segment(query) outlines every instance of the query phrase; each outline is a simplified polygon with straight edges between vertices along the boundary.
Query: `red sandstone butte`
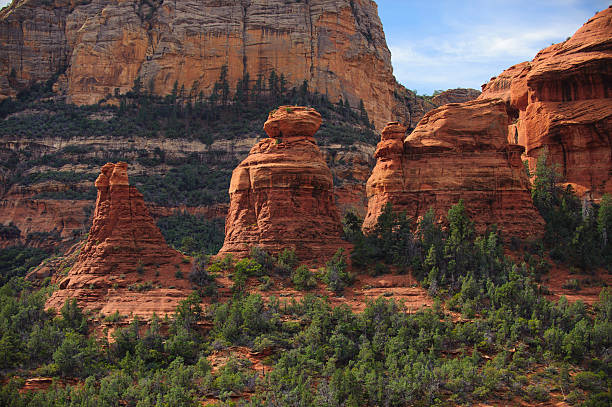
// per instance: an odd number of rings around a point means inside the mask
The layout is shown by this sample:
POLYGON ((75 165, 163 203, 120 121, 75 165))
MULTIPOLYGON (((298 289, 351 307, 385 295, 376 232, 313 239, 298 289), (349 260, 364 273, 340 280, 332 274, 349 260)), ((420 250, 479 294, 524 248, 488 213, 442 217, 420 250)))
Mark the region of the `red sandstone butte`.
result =
POLYGON ((397 210, 402 210, 415 219, 424 214, 429 208, 433 208, 438 218, 444 218, 449 208, 463 198, 467 212, 480 232, 491 224, 497 224, 505 235, 526 238, 538 235, 542 232, 544 223, 531 201, 528 182, 520 157, 524 147, 507 143, 507 132, 508 118, 505 104, 501 99, 472 101, 459 104, 447 104, 426 114, 414 131, 404 139, 405 128, 396 123, 391 123, 384 129, 376 153, 377 163, 367 184, 367 194, 369 199, 368 212, 362 228, 366 231, 371 230, 375 225, 384 205, 389 202, 397 210))
POLYGON ((270 113, 264 129, 269 137, 261 140, 251 150, 248 156, 233 172, 229 189, 230 206, 226 221, 224 244, 218 255, 232 254, 236 257, 247 257, 252 246, 258 246, 271 253, 275 254, 286 248, 293 248, 301 261, 321 262, 330 257, 340 247, 347 247, 347 243, 342 240, 340 216, 334 200, 332 175, 314 139, 314 135, 322 123, 321 115, 312 108, 293 106, 282 106, 270 113))
POLYGON ((590 192, 596 200, 606 193, 612 193, 612 7, 596 14, 569 39, 540 51, 532 61, 519 64, 508 69, 484 85, 480 100, 499 96, 508 103, 513 122, 509 127, 508 137, 511 142, 525 146, 524 158, 528 160, 531 171, 535 170, 537 159, 546 148, 552 161, 558 165, 565 182, 575 185, 578 191, 590 192))
POLYGON ((105 315, 118 311, 122 314, 133 314, 147 318, 156 312, 160 315, 172 313, 178 302, 188 294, 191 286, 186 279, 189 266, 182 255, 168 246, 145 206, 142 194, 133 186, 129 185, 126 163, 108 164, 102 166, 101 173, 94 183, 98 191, 92 226, 76 262, 65 277, 59 280, 59 288, 48 300, 47 307, 59 308, 68 298, 76 298, 81 306, 90 310, 98 310, 105 315), (185 279, 177 277, 177 270, 184 274, 185 279))

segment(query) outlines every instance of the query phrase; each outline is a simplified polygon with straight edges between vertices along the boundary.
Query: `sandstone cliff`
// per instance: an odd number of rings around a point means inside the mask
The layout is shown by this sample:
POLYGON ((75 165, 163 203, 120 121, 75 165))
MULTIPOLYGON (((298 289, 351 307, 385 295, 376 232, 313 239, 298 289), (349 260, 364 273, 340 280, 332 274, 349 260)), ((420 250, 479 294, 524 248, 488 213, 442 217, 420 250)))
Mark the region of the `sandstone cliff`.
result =
POLYGON ((176 82, 178 89, 184 88, 184 95, 196 96, 201 90, 208 97, 219 77, 223 66, 227 66, 227 80, 232 90, 247 73, 253 88, 260 74, 265 80, 274 71, 283 74, 288 86, 298 86, 307 79, 311 88, 335 101, 341 98, 356 107, 362 98, 371 118, 380 128, 387 120, 398 119, 412 127, 432 106, 398 84, 393 76, 390 56, 375 2, 370 0, 324 0, 292 1, 277 0, 203 1, 178 0, 173 2, 133 0, 88 1, 74 2, 58 0, 51 4, 44 0, 22 0, 11 5, 0 14, 0 95, 11 96, 33 82, 51 79, 57 92, 66 94, 69 101, 79 104, 90 104, 116 92, 124 93, 131 89, 138 77, 143 87, 161 95, 170 94, 176 82))
POLYGON ((0 195, 0 224, 5 225, 12 224, 18 229, 18 233, 4 241, 0 241, 0 247, 4 247, 23 244, 29 246, 51 248, 55 248, 58 243, 71 242, 86 232, 85 226, 88 220, 92 205, 91 201, 77 200, 33 199, 38 195, 43 193, 64 191, 68 188, 66 184, 52 181, 48 181, 29 187, 15 186, 5 195, 0 195))
POLYGON ((123 314, 132 313, 146 317, 155 312, 159 314, 171 313, 179 300, 190 287, 190 283, 186 280, 189 264, 180 253, 168 247, 146 208, 142 195, 128 182, 127 163, 109 164, 103 166, 95 185, 98 191, 92 226, 86 242, 81 249, 76 262, 64 278, 59 279, 59 287, 47 302, 47 306, 59 308, 69 298, 76 298, 83 307, 100 311, 105 315, 118 311, 123 314), (179 271, 184 274, 185 279, 180 277, 179 271))
POLYGON ((461 103, 469 101, 478 98, 481 92, 475 89, 465 88, 457 88, 455 89, 450 89, 440 93, 432 98, 432 102, 438 107, 449 103, 461 103))
POLYGON ((473 101, 460 104, 449 104, 429 112, 410 135, 404 139, 405 129, 396 123, 391 123, 384 131, 376 152, 377 163, 367 184, 367 193, 369 200, 368 213, 363 225, 364 230, 369 230, 375 225, 383 206, 388 202, 393 205, 395 210, 403 210, 416 219, 432 207, 438 218, 443 218, 450 207, 463 199, 467 211, 480 231, 492 224, 497 224, 506 236, 533 237, 541 234, 544 223, 531 201, 529 183, 520 158, 524 147, 508 144, 507 139, 508 118, 505 103, 498 99, 473 101))
POLYGON ((258 246, 272 253, 277 253, 286 248, 294 248, 301 261, 322 262, 339 248, 347 245, 341 238, 341 225, 339 213, 334 200, 332 175, 315 142, 314 135, 322 121, 320 114, 309 107, 283 106, 270 113, 264 128, 269 137, 258 142, 251 150, 248 157, 234 170, 230 185, 230 207, 226 220, 225 241, 219 255, 231 254, 241 257, 246 256, 252 246, 258 246))
POLYGON ((508 139, 513 143, 525 146, 525 157, 529 162, 531 170, 535 170, 537 159, 546 148, 552 161, 558 165, 566 182, 576 185, 577 190, 590 191, 596 199, 606 192, 612 193, 612 8, 608 8, 594 16, 569 39, 540 51, 532 61, 515 65, 483 85, 482 99, 501 97, 508 103, 514 122, 509 128, 508 139))

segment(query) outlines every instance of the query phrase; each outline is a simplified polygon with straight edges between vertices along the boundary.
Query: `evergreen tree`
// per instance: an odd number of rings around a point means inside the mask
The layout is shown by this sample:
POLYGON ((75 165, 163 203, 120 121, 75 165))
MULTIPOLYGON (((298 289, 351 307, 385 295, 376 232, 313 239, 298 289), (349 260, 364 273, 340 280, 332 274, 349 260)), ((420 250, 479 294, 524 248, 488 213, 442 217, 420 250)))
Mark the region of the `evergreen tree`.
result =
POLYGON ((363 123, 370 125, 370 122, 368 114, 364 104, 363 99, 360 99, 359 109, 360 111, 360 117, 363 123))
POLYGON ((226 65, 222 65, 219 80, 221 96, 221 99, 223 106, 226 106, 228 102, 229 96, 228 69, 228 66, 226 65))
POLYGON ((140 76, 137 76, 134 81, 132 90, 136 98, 139 98, 141 94, 142 84, 142 82, 140 76))
POLYGON ((549 164, 548 150, 544 150, 537 160, 535 178, 532 187, 532 198, 536 207, 545 212, 551 211, 554 206, 558 204, 557 196, 559 195, 557 184, 560 180, 560 176, 557 171, 557 166, 549 164))

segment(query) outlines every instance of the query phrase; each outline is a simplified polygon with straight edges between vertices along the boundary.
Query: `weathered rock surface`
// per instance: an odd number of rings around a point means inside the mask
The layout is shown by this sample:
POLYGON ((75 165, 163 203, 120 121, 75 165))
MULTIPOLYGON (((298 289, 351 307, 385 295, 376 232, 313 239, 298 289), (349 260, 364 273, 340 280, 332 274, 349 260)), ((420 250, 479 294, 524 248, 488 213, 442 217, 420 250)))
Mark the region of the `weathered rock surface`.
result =
POLYGON ((323 261, 339 248, 348 246, 341 238, 341 226, 339 213, 334 200, 332 175, 315 142, 314 134, 322 123, 321 117, 314 109, 294 106, 284 106, 270 113, 264 128, 269 137, 262 140, 252 148, 247 158, 234 170, 230 185, 230 207, 226 220, 225 241, 219 255, 232 254, 238 257, 247 256, 252 246, 258 246, 272 253, 277 253, 286 248, 293 248, 302 261, 323 261))
POLYGON ((481 231, 491 224, 497 224, 506 236, 531 237, 542 232, 543 221, 532 204, 529 192, 529 184, 520 157, 524 147, 507 143, 507 132, 508 118, 505 104, 501 99, 472 101, 460 104, 449 104, 429 112, 410 135, 404 139, 405 129, 397 123, 390 123, 384 131, 376 152, 377 163, 367 184, 367 193, 369 200, 368 213, 363 225, 364 230, 369 230, 375 225, 384 205, 391 202, 395 210, 403 210, 416 219, 432 207, 438 218, 442 219, 452 205, 463 199, 467 212, 481 231))
POLYGON ((579 190, 591 192, 596 199, 606 192, 612 193, 612 8, 608 8, 594 16, 569 39, 540 51, 533 60, 513 66, 484 85, 481 99, 500 97, 508 103, 514 122, 509 128, 508 139, 513 143, 525 146, 525 157, 529 162, 531 170, 535 170, 537 159, 546 148, 553 163, 558 165, 566 182, 577 185, 579 190))
POLYGON ((0 194, 0 224, 5 225, 13 224, 20 232, 9 239, 0 239, 0 247, 4 247, 23 244, 28 246, 53 248, 58 244, 71 241, 82 234, 92 208, 92 202, 81 200, 59 200, 43 198, 39 199, 33 198, 42 194, 67 190, 67 185, 52 181, 46 181, 29 187, 14 186, 5 194, 0 194))
POLYGON ((180 299, 182 290, 189 290, 190 285, 186 279, 178 278, 174 275, 180 270, 186 277, 189 267, 189 261, 185 262, 182 255, 169 247, 148 212, 141 194, 128 182, 127 163, 109 164, 103 166, 95 185, 98 191, 92 226, 87 240, 81 249, 76 262, 66 276, 58 281, 59 288, 47 302, 47 306, 59 308, 68 298, 77 298, 81 306, 108 314, 118 311, 122 313, 132 313, 146 317, 155 312, 159 314, 171 313, 180 299))
POLYGON ((466 88, 456 88, 447 90, 437 95, 432 98, 432 102, 437 106, 441 106, 450 103, 461 103, 473 100, 477 98, 482 93, 476 89, 466 88))
POLYGON ((380 128, 389 120, 398 119, 413 127, 431 106, 397 83, 393 75, 390 56, 375 2, 370 0, 313 0, 302 2, 278 0, 205 1, 179 0, 174 2, 129 0, 71 2, 63 0, 50 4, 44 0, 22 0, 11 5, 0 14, 0 95, 10 96, 34 81, 55 80, 54 90, 67 95, 69 101, 79 104, 94 103, 117 90, 123 94, 132 88, 135 79, 140 78, 143 87, 162 95, 169 94, 176 83, 192 96, 202 91, 209 96, 224 64, 228 69, 227 79, 231 89, 248 72, 253 86, 259 75, 269 76, 272 70, 284 75, 288 85, 298 86, 308 79, 311 89, 337 100, 341 97, 355 107, 362 100, 371 117, 380 128))

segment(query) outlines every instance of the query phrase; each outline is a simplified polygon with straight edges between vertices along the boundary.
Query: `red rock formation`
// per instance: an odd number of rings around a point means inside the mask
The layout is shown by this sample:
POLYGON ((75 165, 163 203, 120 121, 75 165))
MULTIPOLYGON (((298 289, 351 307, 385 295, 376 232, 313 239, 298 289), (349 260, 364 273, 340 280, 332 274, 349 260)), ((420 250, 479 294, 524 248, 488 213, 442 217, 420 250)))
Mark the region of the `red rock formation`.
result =
POLYGON ((301 1, 267 0, 231 1, 206 0, 148 1, 136 0, 81 2, 62 0, 21 0, 0 11, 0 97, 13 96, 33 82, 54 80, 53 89, 78 105, 95 103, 117 90, 123 94, 132 89, 136 78, 159 95, 170 94, 176 81, 190 95, 211 94, 223 66, 227 66, 227 78, 232 90, 247 72, 253 85, 259 75, 269 78, 272 70, 283 74, 288 86, 299 86, 307 79, 312 90, 329 96, 332 101, 347 100, 356 107, 362 99, 371 119, 381 128, 388 120, 402 119, 414 126, 426 111, 434 107, 397 83, 393 75, 391 60, 376 3, 370 0, 317 0, 301 1))
POLYGON ((457 88, 455 89, 450 89, 440 93, 432 98, 432 102, 438 107, 449 103, 461 103, 476 99, 480 94, 481 92, 475 89, 467 88, 457 88))
POLYGON ((406 135, 406 128, 395 121, 388 124, 382 132, 380 141, 375 152, 376 164, 366 185, 366 194, 368 198, 368 211, 363 224, 363 228, 367 231, 374 227, 381 212, 384 205, 388 202, 392 202, 394 206, 400 206, 402 201, 402 197, 405 193, 406 179, 406 175, 404 172, 404 146, 403 141, 406 135))
POLYGON ((65 184, 53 181, 47 181, 31 186, 12 186, 5 196, 0 194, 0 225, 7 225, 12 224, 19 230, 19 234, 9 239, 3 239, 0 235, 0 247, 24 244, 30 246, 49 248, 54 248, 58 245, 64 247, 73 242, 75 237, 83 233, 91 208, 92 202, 81 200, 60 200, 41 198, 36 198, 37 195, 52 192, 65 191, 69 187, 65 184))
POLYGON ((369 230, 375 225, 383 207, 388 201, 398 210, 405 210, 409 216, 416 218, 424 214, 429 208, 433 208, 438 218, 443 218, 451 206, 463 199, 468 213, 481 231, 491 224, 497 224, 504 234, 526 238, 542 233, 543 221, 532 204, 528 188, 529 184, 520 159, 523 147, 509 144, 506 139, 508 118, 505 103, 498 99, 466 102, 461 104, 449 104, 429 112, 410 135, 402 142, 404 129, 396 123, 391 123, 384 131, 376 152, 377 163, 367 185, 369 201, 368 214, 364 222, 364 230, 369 230))
POLYGON ((501 96, 509 105, 515 122, 509 127, 509 141, 525 146, 525 157, 533 171, 540 154, 547 148, 552 162, 558 164, 566 181, 579 186, 578 190, 591 191, 596 199, 606 192, 612 193, 612 40, 612 8, 608 8, 593 17, 569 39, 540 51, 532 61, 513 66, 483 86, 482 99, 501 96))
POLYGON ((87 241, 83 246, 76 262, 66 277, 59 281, 59 288, 48 301, 48 307, 60 307, 67 298, 77 298, 81 306, 90 309, 102 310, 105 315, 117 311, 150 316, 155 310, 158 314, 171 313, 183 293, 179 290, 191 287, 187 280, 175 277, 176 272, 180 270, 186 275, 188 268, 181 254, 169 247, 148 212, 142 196, 135 187, 129 185, 126 163, 107 164, 102 167, 101 173, 95 182, 98 193, 92 226, 87 241))
POLYGON ((264 128, 269 137, 262 140, 252 148, 248 157, 234 170, 230 185, 230 208, 226 220, 225 241, 219 255, 231 254, 241 257, 246 256, 252 246, 259 246, 272 253, 277 253, 285 248, 294 248, 302 261, 321 261, 330 256, 340 247, 345 247, 346 243, 341 238, 341 226, 339 214, 334 201, 332 175, 315 142, 314 135, 322 121, 321 116, 314 109, 294 106, 283 106, 270 113, 264 128))

